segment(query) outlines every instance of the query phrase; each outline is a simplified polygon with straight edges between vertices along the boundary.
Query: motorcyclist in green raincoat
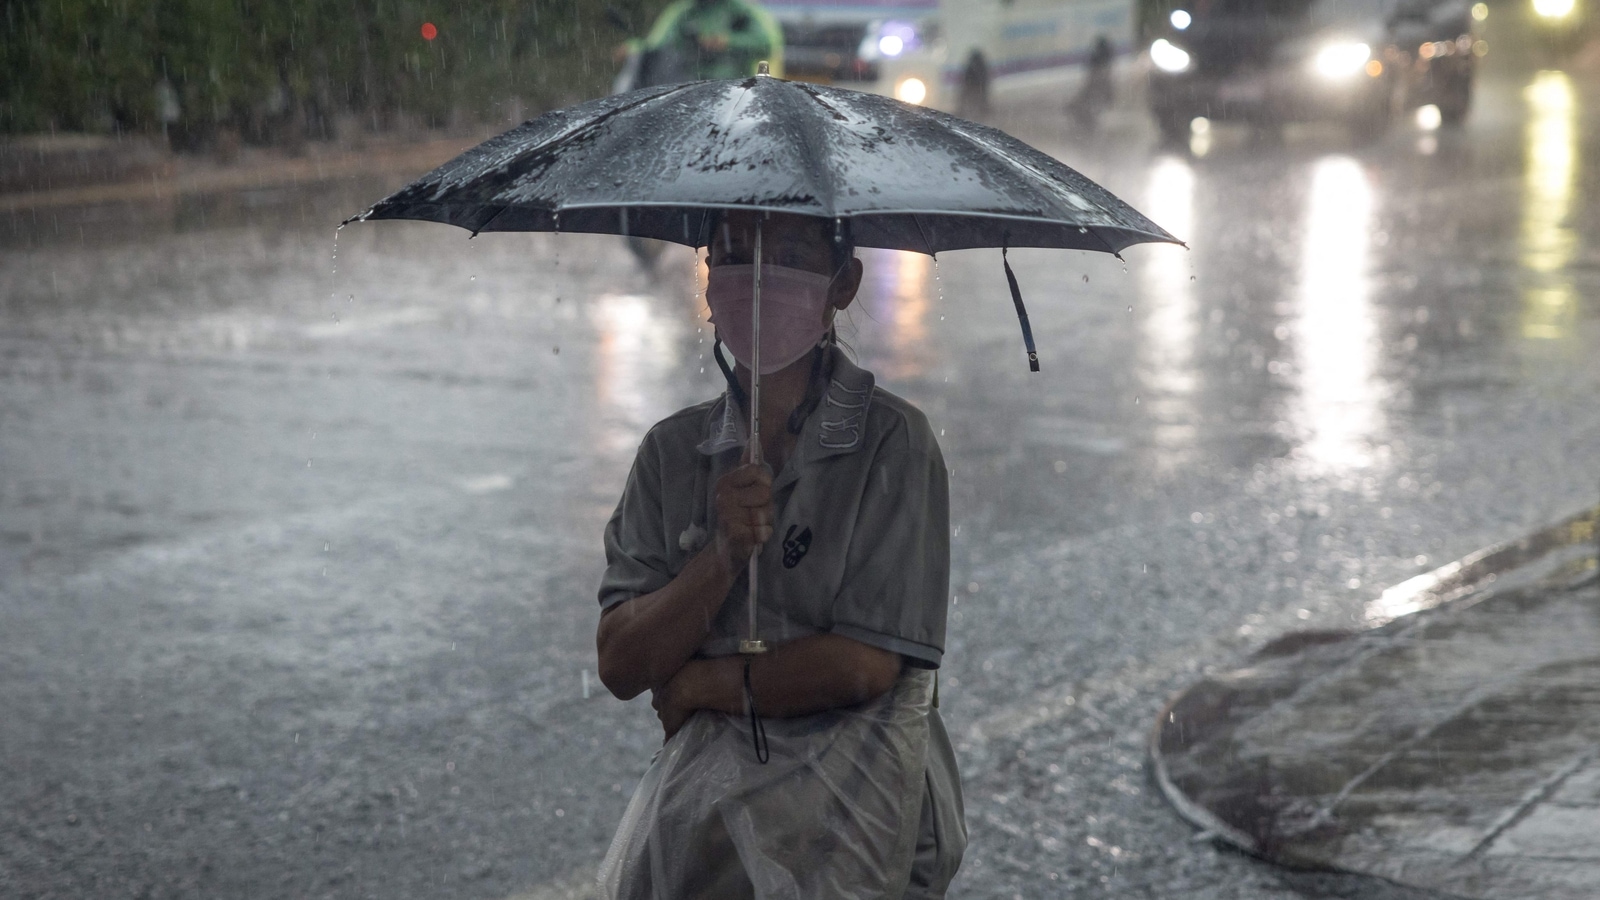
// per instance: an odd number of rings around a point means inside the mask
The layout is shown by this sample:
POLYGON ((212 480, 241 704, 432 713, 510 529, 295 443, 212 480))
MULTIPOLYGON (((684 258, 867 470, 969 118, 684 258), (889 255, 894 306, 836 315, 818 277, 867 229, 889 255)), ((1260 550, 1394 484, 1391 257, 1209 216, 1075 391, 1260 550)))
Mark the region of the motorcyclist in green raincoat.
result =
POLYGON ((774 76, 782 75, 782 32, 776 21, 759 4, 746 0, 676 0, 661 13, 650 32, 637 46, 646 61, 635 86, 690 80, 738 78, 756 74, 758 62, 767 61, 774 76))

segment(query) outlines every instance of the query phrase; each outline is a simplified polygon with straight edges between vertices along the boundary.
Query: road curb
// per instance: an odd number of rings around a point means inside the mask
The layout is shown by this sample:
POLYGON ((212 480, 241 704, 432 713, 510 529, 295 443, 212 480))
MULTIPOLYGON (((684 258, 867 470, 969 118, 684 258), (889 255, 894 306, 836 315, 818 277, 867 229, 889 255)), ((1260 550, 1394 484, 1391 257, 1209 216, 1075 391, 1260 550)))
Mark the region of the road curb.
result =
MULTIPOLYGON (((1464 683, 1462 658, 1445 659, 1446 642, 1484 626, 1465 620, 1515 621, 1536 629, 1546 615, 1549 628, 1560 630, 1561 604, 1539 605, 1542 597, 1593 591, 1600 552, 1600 506, 1583 510, 1519 539, 1488 547, 1389 589, 1368 608, 1374 627, 1362 631, 1289 633, 1257 651, 1243 668, 1209 677, 1184 689, 1163 708, 1149 736, 1147 751, 1152 779, 1178 815, 1200 830, 1196 840, 1211 840, 1288 868, 1364 876, 1433 896, 1474 897, 1519 878, 1531 885, 1544 875, 1517 870, 1516 849, 1487 852, 1492 843, 1538 808, 1574 773, 1597 766, 1582 728, 1549 735, 1549 752, 1527 754, 1527 771, 1513 774, 1534 786, 1513 803, 1500 794, 1475 821, 1489 828, 1475 832, 1443 814, 1439 834, 1473 835, 1473 840, 1447 852, 1427 849, 1413 860, 1365 866, 1387 837, 1341 805, 1354 790, 1366 808, 1397 803, 1394 821, 1432 823, 1417 811, 1439 801, 1437 792, 1406 799, 1401 774, 1427 740, 1434 751, 1480 763, 1506 751, 1490 744, 1481 750, 1434 736, 1493 702, 1537 697, 1554 689, 1538 680, 1541 645, 1516 645, 1523 658, 1531 657, 1532 694, 1502 693, 1527 674, 1513 668, 1497 669, 1493 653, 1466 662, 1477 682, 1464 683), (1399 690, 1370 674, 1405 653, 1426 660, 1437 656, 1442 687, 1416 708, 1383 705, 1399 690), (1411 715, 1414 740, 1375 745, 1362 728, 1381 740, 1411 715), (1353 778, 1325 778, 1364 761, 1355 750, 1367 752, 1370 765, 1353 778), (1325 752, 1329 759, 1326 772, 1305 761, 1325 752), (1430 718, 1455 703, 1454 718, 1430 718)), ((1578 896, 1600 881, 1600 862, 1569 877, 1579 893, 1560 893, 1569 883, 1555 881, 1560 896, 1578 896)), ((1502 647, 1500 633, 1484 629, 1486 646, 1502 647)), ((1404 686, 1418 696, 1433 688, 1425 683, 1404 686)), ((1482 780, 1465 782, 1488 796, 1482 780)))

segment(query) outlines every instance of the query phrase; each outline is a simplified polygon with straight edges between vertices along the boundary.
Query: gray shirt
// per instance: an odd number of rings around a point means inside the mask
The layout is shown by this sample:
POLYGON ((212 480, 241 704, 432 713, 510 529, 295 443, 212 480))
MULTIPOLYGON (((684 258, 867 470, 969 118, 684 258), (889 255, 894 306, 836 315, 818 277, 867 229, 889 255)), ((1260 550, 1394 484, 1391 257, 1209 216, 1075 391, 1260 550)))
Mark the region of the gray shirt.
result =
MULTIPOLYGON (((836 633, 901 655, 912 667, 938 668, 945 644, 949 561, 948 476, 936 440, 923 414, 901 398, 875 387, 873 376, 835 351, 831 380, 823 397, 804 423, 795 449, 774 481, 776 531, 761 553, 758 628, 770 646, 818 633, 836 633)), ((714 485, 720 476, 739 464, 747 436, 737 405, 725 396, 675 413, 652 428, 642 442, 620 502, 604 531, 607 565, 598 594, 603 609, 665 587, 715 533, 714 485)), ((967 846, 963 806, 954 752, 936 709, 930 711, 924 759, 875 758, 875 765, 923 766, 922 805, 906 900, 942 899, 967 846)), ((747 628, 747 587, 743 576, 734 585, 697 652, 707 657, 734 655, 747 628)), ((908 671, 901 679, 928 677, 908 671)))
MULTIPOLYGON (((947 471, 925 415, 906 401, 875 386, 873 376, 834 350, 835 360, 826 393, 804 423, 794 452, 773 481, 776 529, 760 554, 759 635, 772 646, 818 633, 836 633, 901 655, 913 667, 938 668, 945 644, 949 559, 947 471)), ((675 413, 653 427, 642 442, 620 502, 604 531, 607 565, 598 594, 603 609, 664 587, 715 534, 714 488, 718 477, 738 465, 747 437, 738 406, 726 395, 675 413)), ((734 654, 747 629, 747 586, 742 576, 732 589, 698 652, 707 658, 734 654)))

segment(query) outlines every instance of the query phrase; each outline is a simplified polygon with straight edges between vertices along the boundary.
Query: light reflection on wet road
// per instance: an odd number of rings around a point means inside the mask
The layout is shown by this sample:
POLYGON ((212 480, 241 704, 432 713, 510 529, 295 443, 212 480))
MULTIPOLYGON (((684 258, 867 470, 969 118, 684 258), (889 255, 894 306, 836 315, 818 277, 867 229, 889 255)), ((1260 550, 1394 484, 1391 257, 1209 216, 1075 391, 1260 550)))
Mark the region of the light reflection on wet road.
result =
MULTIPOLYGON (((1195 399, 1198 375, 1195 365, 1197 329, 1197 285, 1188 249, 1166 246, 1151 246, 1135 256, 1141 279, 1139 295, 1145 307, 1139 369, 1141 399, 1154 426, 1153 445, 1155 468, 1161 473, 1173 473, 1191 454, 1197 429, 1195 399)), ((1176 155, 1165 155, 1151 162, 1148 186, 1143 197, 1143 210, 1174 233, 1194 239, 1195 174, 1190 160, 1176 155)))
POLYGON ((1373 190, 1366 173, 1355 159, 1330 155, 1312 165, 1301 256, 1302 268, 1290 349, 1292 376, 1298 387, 1294 415, 1300 452, 1314 465, 1332 472, 1365 468, 1371 464, 1369 447, 1381 434, 1380 386, 1374 373, 1377 354, 1374 314, 1370 298, 1368 245, 1372 238, 1373 190))
POLYGON ((1567 269, 1577 251, 1577 237, 1569 220, 1579 162, 1576 129, 1576 103, 1570 79, 1564 72, 1539 72, 1524 91, 1529 111, 1526 129, 1526 168, 1521 241, 1521 263, 1528 281, 1523 290, 1525 309, 1522 332, 1526 338, 1559 340, 1570 327, 1577 308, 1574 287, 1567 269))
MULTIPOLYGON (((18 777, 1 785, 4 874, 29 889, 186 895, 498 896, 568 878, 595 862, 655 741, 648 706, 580 696, 592 649, 599 534, 645 427, 718 389, 694 264, 679 250, 652 280, 609 238, 492 235, 472 241, 445 227, 386 223, 346 229, 335 254, 330 224, 383 190, 375 181, 311 191, 184 200, 165 208, 13 214, 0 273, 0 628, 10 648, 0 663, 0 749, 18 777)), ((1465 134, 1400 132, 1369 150, 1314 128, 1262 146, 1219 128, 1204 157, 1153 151, 1144 129, 1071 145, 1040 123, 1029 136, 1140 206, 1193 248, 1132 248, 1127 260, 1030 250, 1014 253, 1045 369, 1030 377, 997 253, 863 254, 869 274, 847 338, 869 369, 930 413, 953 471, 956 600, 942 696, 967 776, 972 849, 956 895, 1296 897, 1272 870, 1195 844, 1143 779, 1142 746, 1151 715, 1199 666, 1226 662, 1287 627, 1352 627, 1385 585, 1593 501, 1600 464, 1600 337, 1584 163, 1593 88, 1580 78, 1549 72, 1491 81, 1465 134)))

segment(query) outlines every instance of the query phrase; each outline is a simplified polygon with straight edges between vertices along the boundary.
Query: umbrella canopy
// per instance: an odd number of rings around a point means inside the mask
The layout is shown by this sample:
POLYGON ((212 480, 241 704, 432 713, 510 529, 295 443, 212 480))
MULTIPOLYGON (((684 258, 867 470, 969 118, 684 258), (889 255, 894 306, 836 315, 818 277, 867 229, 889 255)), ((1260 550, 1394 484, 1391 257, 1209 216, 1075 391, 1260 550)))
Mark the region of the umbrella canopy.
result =
POLYGON ((980 247, 1045 247, 1117 253, 1133 243, 1179 241, 1141 214, 1071 168, 998 130, 886 97, 762 76, 648 88, 552 111, 466 151, 354 219, 417 219, 452 224, 474 231, 556 231, 634 235, 695 246, 706 243, 709 214, 726 209, 760 210, 848 220, 856 245, 929 253, 980 247))

